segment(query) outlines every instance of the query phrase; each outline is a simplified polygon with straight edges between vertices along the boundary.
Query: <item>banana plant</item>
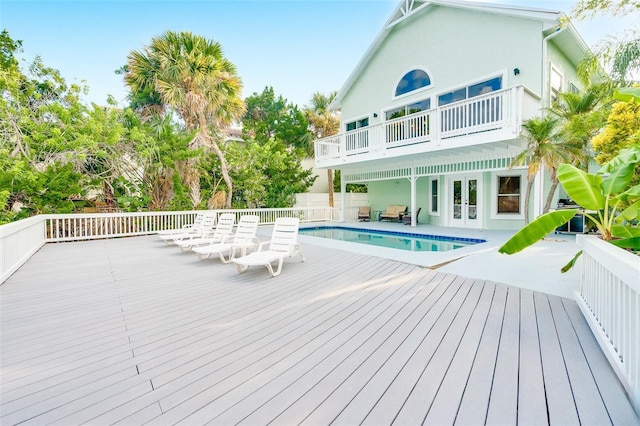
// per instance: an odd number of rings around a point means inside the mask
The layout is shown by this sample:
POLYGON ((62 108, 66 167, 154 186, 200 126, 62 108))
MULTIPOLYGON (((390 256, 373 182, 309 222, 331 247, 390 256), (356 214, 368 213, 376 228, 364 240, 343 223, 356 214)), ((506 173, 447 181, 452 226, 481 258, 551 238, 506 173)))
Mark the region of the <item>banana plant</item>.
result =
MULTIPOLYGON (((640 143, 630 148, 624 149, 613 159, 607 163, 595 174, 589 174, 569 164, 561 164, 558 168, 557 177, 569 197, 584 209, 584 213, 579 209, 572 209, 553 211, 540 216, 520 230, 497 251, 501 253, 514 254, 533 244, 562 225, 566 223, 577 214, 583 214, 595 224, 602 239, 622 248, 640 250, 640 228, 637 223, 640 218, 640 185, 631 186, 635 167, 640 161, 640 143)), ((565 272, 570 269, 581 254, 581 250, 561 271, 565 272)))

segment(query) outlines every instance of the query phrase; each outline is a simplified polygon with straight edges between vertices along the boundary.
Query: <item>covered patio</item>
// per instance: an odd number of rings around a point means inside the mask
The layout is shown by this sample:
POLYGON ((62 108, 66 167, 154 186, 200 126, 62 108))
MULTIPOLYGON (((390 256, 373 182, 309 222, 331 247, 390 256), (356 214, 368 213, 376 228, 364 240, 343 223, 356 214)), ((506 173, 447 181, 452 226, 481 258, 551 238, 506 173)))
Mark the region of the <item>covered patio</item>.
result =
POLYGON ((303 242, 307 262, 288 261, 281 276, 271 279, 263 267, 242 274, 216 260, 201 261, 152 235, 45 245, 0 287, 1 374, 0 409, 2 424, 238 424, 486 424, 639 424, 639 419, 574 300, 485 280, 466 278, 402 262, 303 242))

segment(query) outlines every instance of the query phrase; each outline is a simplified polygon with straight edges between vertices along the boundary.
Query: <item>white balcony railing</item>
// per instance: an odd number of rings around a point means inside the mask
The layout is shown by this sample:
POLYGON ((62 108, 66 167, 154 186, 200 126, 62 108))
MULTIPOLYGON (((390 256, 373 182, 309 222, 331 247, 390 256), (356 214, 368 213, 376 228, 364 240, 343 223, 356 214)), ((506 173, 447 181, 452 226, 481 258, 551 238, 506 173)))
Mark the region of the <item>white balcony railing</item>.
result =
MULTIPOLYGON (((47 242, 64 242, 133 236, 153 234, 161 230, 179 228, 185 224, 193 222, 196 215, 205 211, 186 211, 166 212, 100 213, 41 215, 0 226, 0 284, 3 282, 47 242)), ((210 210, 209 213, 235 213, 238 221, 241 215, 254 214, 260 216, 260 224, 273 224, 278 217, 297 217, 303 222, 338 220, 338 210, 330 207, 304 207, 302 208, 275 208, 224 210, 210 210)))
MULTIPOLYGON (((315 162, 320 165, 338 160, 348 161, 349 157, 364 154, 375 154, 386 150, 421 144, 436 144, 442 148, 446 148, 447 140, 497 130, 510 130, 509 137, 516 137, 522 117, 522 103, 523 87, 514 87, 493 92, 455 103, 366 127, 350 131, 315 141, 315 162)), ((485 138, 485 141, 492 142, 491 138, 485 138)))
POLYGON ((576 293, 576 299, 581 309, 600 345, 625 387, 636 409, 640 414, 640 256, 627 252, 593 236, 577 235, 577 245, 582 248, 582 273, 580 286, 576 293))

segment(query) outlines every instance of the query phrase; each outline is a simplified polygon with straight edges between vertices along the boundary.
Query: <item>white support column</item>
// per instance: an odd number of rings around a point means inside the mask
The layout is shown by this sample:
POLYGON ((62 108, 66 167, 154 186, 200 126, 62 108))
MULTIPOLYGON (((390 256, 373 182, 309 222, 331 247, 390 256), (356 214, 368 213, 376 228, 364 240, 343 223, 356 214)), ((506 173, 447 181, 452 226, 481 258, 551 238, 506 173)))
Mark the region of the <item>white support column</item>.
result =
POLYGON ((341 203, 340 218, 340 222, 345 222, 345 211, 347 207, 346 204, 346 181, 344 178, 344 173, 341 173, 341 203))
POLYGON ((544 190, 544 167, 545 166, 541 165, 539 170, 535 177, 534 184, 534 200, 533 213, 529 220, 532 220, 541 215, 543 210, 544 190))
POLYGON ((412 167, 411 172, 411 176, 409 179, 411 186, 411 203, 410 207, 411 213, 411 227, 416 227, 417 222, 416 213, 416 183, 417 179, 415 171, 415 167, 412 167))

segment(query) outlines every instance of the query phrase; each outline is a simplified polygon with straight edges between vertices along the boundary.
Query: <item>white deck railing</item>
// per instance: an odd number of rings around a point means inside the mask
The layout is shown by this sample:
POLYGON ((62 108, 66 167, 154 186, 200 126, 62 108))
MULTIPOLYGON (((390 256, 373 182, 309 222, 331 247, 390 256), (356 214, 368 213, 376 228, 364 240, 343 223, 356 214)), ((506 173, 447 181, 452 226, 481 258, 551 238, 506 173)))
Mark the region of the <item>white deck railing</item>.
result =
POLYGON ((370 126, 357 129, 315 141, 315 162, 319 162, 341 159, 360 154, 377 152, 411 145, 434 142, 446 147, 446 140, 500 129, 515 129, 521 116, 518 111, 522 109, 522 100, 523 87, 514 87, 492 92, 472 98, 370 126))
POLYGON ((0 226, 0 283, 2 283, 46 243, 45 235, 45 222, 42 216, 37 216, 0 226))
POLYGON ((582 248, 582 273, 580 286, 576 293, 576 299, 596 338, 625 387, 637 411, 640 412, 640 256, 627 252, 593 236, 577 235, 577 245, 582 248))
POLYGON ((152 234, 164 229, 175 229, 193 221, 197 213, 205 212, 218 214, 231 212, 236 214, 238 220, 241 215, 254 214, 260 216, 260 224, 273 224, 278 217, 297 217, 303 222, 338 220, 339 211, 329 207, 306 207, 304 208, 274 208, 196 211, 112 213, 97 213, 41 215, 0 226, 0 283, 3 282, 47 242, 63 242, 122 237, 152 234))

